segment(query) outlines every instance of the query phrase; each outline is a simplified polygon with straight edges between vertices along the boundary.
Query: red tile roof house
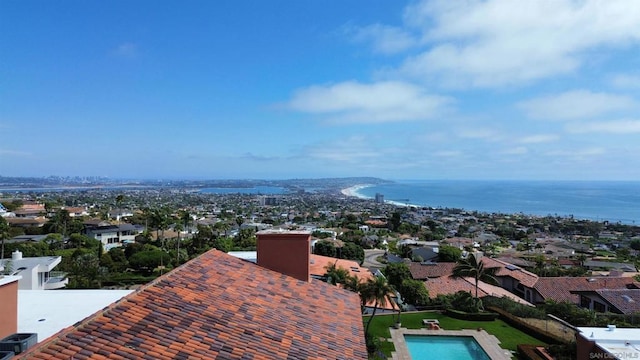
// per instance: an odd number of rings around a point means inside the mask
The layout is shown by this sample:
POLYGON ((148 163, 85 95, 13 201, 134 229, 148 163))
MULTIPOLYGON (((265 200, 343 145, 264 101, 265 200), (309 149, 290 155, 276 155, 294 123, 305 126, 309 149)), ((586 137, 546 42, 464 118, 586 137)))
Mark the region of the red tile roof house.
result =
POLYGON ((603 289, 638 289, 640 286, 633 278, 627 277, 540 277, 533 287, 534 293, 533 303, 541 303, 548 299, 554 300, 560 302, 564 301, 579 304, 579 297, 578 293, 603 289))
MULTIPOLYGON (((334 265, 338 268, 342 268, 348 271, 350 276, 355 276, 359 281, 363 283, 370 279, 374 278, 375 275, 368 269, 361 267, 356 261, 343 259, 338 259, 330 257, 312 254, 310 256, 310 272, 312 276, 317 279, 323 278, 328 266, 334 265)), ((378 304, 377 311, 378 314, 387 312, 396 312, 400 309, 395 299, 396 293, 391 293, 387 297, 386 304, 378 304)), ((375 301, 369 301, 365 306, 365 314, 369 314, 372 312, 375 305, 375 301)))
POLYGON ((539 278, 536 274, 527 271, 517 266, 501 260, 487 257, 481 257, 485 268, 497 268, 496 275, 497 280, 500 282, 501 287, 508 291, 517 295, 527 301, 533 303, 535 290, 534 292, 533 288, 539 278))
POLYGON ((600 312, 608 312, 622 314, 627 314, 640 313, 640 289, 597 289, 599 290, 576 291, 571 291, 572 294, 576 294, 580 296, 579 303, 581 307, 600 312))
MULTIPOLYGON (((137 290, 114 304, 36 345, 18 358, 27 359, 251 359, 367 359, 367 355, 358 294, 303 276, 296 278, 231 256, 216 250, 211 250, 137 290)), ((262 247, 264 256, 268 256, 280 247, 279 258, 285 260, 280 245, 287 247, 296 242, 286 238, 261 244, 258 239, 258 263, 262 247)), ((280 261, 288 271, 294 268, 285 261, 280 261)), ((266 265, 272 266, 278 262, 266 261, 266 265)))

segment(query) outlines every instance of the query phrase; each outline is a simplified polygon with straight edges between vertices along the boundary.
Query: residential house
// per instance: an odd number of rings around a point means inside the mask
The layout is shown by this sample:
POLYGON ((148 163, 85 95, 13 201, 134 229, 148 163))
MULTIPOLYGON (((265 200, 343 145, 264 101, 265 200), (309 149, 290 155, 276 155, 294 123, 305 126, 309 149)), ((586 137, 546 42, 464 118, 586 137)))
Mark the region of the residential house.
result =
POLYGON ((528 302, 534 302, 534 292, 532 289, 538 280, 539 279, 537 275, 514 265, 498 259, 486 257, 481 257, 485 268, 497 268, 495 275, 501 286, 504 289, 519 296, 528 302))
POLYGON ((63 207, 63 209, 67 211, 70 217, 77 217, 88 216, 89 214, 86 207, 63 207))
POLYGON ((594 291, 602 289, 640 289, 640 283, 638 283, 631 277, 540 277, 531 289, 533 293, 532 303, 541 303, 548 299, 560 302, 565 301, 580 305, 580 298, 578 294, 590 291, 594 291))
MULTIPOLYGON (((132 290, 84 289, 66 289, 62 291, 34 290, 18 290, 18 306, 17 329, 17 333, 36 333, 38 340, 42 341, 57 333, 61 330, 69 327, 119 300, 123 297, 133 292, 132 290)), ((0 298, 0 304, 4 300, 0 298)))
MULTIPOLYGON (((430 279, 424 282, 429 293, 429 297, 434 299, 439 295, 445 295, 454 294, 460 291, 468 292, 475 297, 475 279, 471 277, 455 278, 448 276, 444 276, 430 279)), ((482 299, 483 298, 489 296, 501 298, 506 297, 514 301, 527 305, 532 306, 532 304, 499 286, 493 285, 482 281, 478 281, 478 297, 482 299)))
MULTIPOLYGON (((358 294, 315 280, 295 278, 231 256, 216 250, 211 250, 151 282, 117 302, 43 341, 16 358, 23 359, 103 358, 107 357, 169 359, 185 358, 228 359, 232 358, 261 359, 367 359, 358 294)), ((265 260, 258 248, 258 263, 265 260)))
POLYGON ((0 339, 4 338, 17 332, 18 312, 17 304, 18 282, 20 280, 20 276, 6 276, 0 275, 0 305, 0 320, 0 339))
POLYGON ((423 262, 421 263, 413 262, 409 264, 409 269, 411 273, 413 279, 418 280, 425 280, 442 277, 447 277, 451 275, 456 264, 457 263, 451 262, 423 262))
MULTIPOLYGON (((364 282, 376 275, 361 266, 355 261, 310 254, 310 233, 306 231, 265 230, 257 233, 257 264, 265 267, 303 280, 312 278, 325 280, 324 276, 327 266, 334 264, 347 270, 351 276, 355 276, 360 282, 364 282), (287 253, 288 257, 283 257, 282 253, 287 253)), ((398 305, 392 298, 396 297, 396 293, 387 295, 387 301, 383 304, 377 304, 380 312, 393 312, 398 310, 398 305)), ((373 310, 375 302, 365 304, 364 312, 367 313, 373 310)))
POLYGON ((46 210, 44 204, 33 202, 28 201, 24 203, 24 204, 14 211, 15 217, 26 218, 31 218, 38 217, 45 214, 46 210))
POLYGON ((438 257, 438 247, 416 247, 411 250, 411 258, 414 259, 418 258, 425 262, 437 261, 438 257))
POLYGON ((614 325, 610 325, 606 328, 588 327, 578 327, 576 335, 576 345, 577 359, 640 359, 640 329, 634 328, 618 328, 614 325))
POLYGON ((637 270, 634 264, 630 263, 624 263, 604 261, 592 260, 585 260, 583 266, 590 270, 597 270, 602 269, 609 270, 613 269, 616 270, 620 270, 626 272, 636 272, 637 270))
POLYGON ((10 226, 15 227, 21 227, 25 228, 32 227, 42 227, 49 221, 44 217, 6 217, 5 219, 10 226))
POLYGON ((133 216, 133 212, 131 210, 125 209, 113 209, 108 212, 109 218, 113 219, 117 221, 121 221, 124 218, 133 216))
POLYGON ((124 223, 126 224, 88 227, 84 230, 86 235, 98 240, 103 244, 103 248, 107 251, 115 247, 119 247, 125 244, 135 242, 135 237, 144 231, 144 227, 139 225, 134 225, 124 223))
POLYGON ((10 271, 11 276, 21 276, 18 285, 19 289, 24 290, 50 290, 64 288, 69 281, 65 274, 53 272, 53 270, 62 260, 61 256, 33 257, 29 257, 23 258, 21 252, 17 250, 12 253, 11 259, 0 259, 0 267, 4 267, 5 271, 10 271))
POLYGON ((45 234, 47 235, 19 235, 7 240, 6 239, 6 243, 20 243, 39 242, 47 238, 50 234, 45 234))
POLYGON ((605 289, 572 291, 570 293, 579 295, 579 306, 599 312, 608 312, 622 314, 640 313, 640 289, 628 289, 605 289))
MULTIPOLYGON (((453 262, 440 262, 440 263, 426 262, 422 263, 409 263, 409 269, 413 278, 417 280, 424 280, 425 286, 429 292, 429 298, 435 298, 439 295, 453 294, 459 291, 466 291, 475 296, 475 279, 469 278, 452 278, 453 270, 457 264, 453 262)), ((508 297, 515 301, 529 305, 531 304, 506 289, 480 281, 478 288, 478 296, 481 298, 488 296, 501 297, 508 297)), ((483 261, 490 258, 482 257, 483 261)))

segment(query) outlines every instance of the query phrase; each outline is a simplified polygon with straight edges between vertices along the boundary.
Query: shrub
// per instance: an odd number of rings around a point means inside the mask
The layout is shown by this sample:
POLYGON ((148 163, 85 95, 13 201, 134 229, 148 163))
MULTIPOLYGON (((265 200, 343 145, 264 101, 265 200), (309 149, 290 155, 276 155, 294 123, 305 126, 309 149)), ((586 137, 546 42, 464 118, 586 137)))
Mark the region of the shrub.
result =
POLYGON ((485 297, 483 300, 485 307, 493 307, 500 308, 515 316, 523 318, 527 318, 546 319, 546 313, 544 310, 522 304, 515 301, 506 297, 499 298, 495 297, 485 297))
POLYGON ((467 312, 456 310, 451 309, 447 309, 445 314, 451 317, 462 320, 471 321, 493 321, 500 316, 496 313, 490 312, 467 312))

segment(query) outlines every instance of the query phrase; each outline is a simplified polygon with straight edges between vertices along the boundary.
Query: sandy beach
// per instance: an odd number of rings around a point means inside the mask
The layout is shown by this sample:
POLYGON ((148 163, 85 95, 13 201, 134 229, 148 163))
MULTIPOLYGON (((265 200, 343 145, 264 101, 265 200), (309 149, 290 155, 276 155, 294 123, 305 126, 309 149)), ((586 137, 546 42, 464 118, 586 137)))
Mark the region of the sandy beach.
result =
POLYGON ((368 199, 369 198, 358 193, 358 191, 364 188, 370 187, 374 185, 368 184, 359 184, 341 190, 341 193, 346 196, 349 196, 356 197, 364 199, 368 199))
MULTIPOLYGON (((358 184, 341 190, 341 193, 346 196, 350 196, 355 197, 362 199, 372 199, 359 193, 359 191, 364 188, 370 187, 376 185, 368 184, 358 184)), ((384 203, 391 204, 396 206, 405 207, 421 207, 418 205, 411 204, 390 200, 385 200, 384 203)))

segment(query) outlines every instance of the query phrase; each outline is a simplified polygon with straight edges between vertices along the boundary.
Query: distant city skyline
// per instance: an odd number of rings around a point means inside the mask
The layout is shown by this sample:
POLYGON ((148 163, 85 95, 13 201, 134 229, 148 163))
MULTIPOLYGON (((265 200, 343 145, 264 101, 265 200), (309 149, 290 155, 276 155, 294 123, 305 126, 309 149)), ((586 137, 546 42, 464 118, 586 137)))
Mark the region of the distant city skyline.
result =
POLYGON ((0 2, 0 176, 102 176, 117 179, 275 179, 373 176, 384 179, 569 180, 640 180, 640 1, 523 1, 499 0, 454 2, 448 0, 393 2, 377 0, 327 3, 286 0, 274 2, 229 1, 69 1, 61 3, 28 0, 0 2))

